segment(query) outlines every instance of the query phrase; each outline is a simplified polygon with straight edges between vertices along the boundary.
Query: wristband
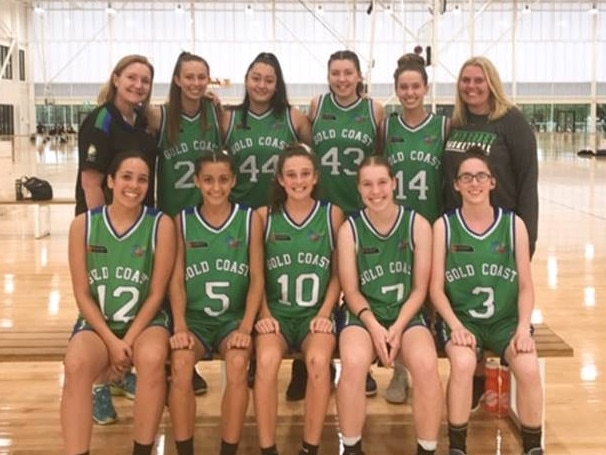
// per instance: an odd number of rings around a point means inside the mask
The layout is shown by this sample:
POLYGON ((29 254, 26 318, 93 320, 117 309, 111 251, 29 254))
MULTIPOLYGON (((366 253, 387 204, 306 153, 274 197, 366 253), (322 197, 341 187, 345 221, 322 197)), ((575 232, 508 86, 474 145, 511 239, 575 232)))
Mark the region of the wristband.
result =
POLYGON ((366 311, 370 311, 370 309, 369 307, 365 307, 363 308, 357 313, 356 317, 359 319, 360 319, 362 314, 366 311))

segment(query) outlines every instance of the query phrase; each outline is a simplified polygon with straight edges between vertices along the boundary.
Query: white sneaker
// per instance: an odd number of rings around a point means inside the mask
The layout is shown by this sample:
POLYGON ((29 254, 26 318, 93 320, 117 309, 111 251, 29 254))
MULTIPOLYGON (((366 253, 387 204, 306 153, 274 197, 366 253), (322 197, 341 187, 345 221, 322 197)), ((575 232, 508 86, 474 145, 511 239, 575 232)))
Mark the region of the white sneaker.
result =
POLYGON ((408 374, 406 368, 399 362, 396 361, 392 378, 385 392, 385 398, 389 403, 396 404, 401 404, 406 403, 408 383, 408 374))

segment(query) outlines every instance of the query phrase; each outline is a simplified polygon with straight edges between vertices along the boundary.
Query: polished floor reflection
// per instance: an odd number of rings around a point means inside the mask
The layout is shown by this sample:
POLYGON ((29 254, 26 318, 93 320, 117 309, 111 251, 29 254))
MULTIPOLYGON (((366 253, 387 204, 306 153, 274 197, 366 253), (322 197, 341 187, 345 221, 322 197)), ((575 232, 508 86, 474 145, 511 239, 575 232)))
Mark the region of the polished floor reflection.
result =
MULTIPOLYGON (((536 317, 545 321, 575 349, 575 358, 548 359, 546 397, 546 454, 598 455, 606 452, 606 435, 602 430, 606 415, 606 384, 602 379, 606 366, 606 317, 605 301, 606 289, 606 159, 576 157, 576 152, 586 145, 586 138, 572 135, 541 134, 540 139, 540 213, 539 240, 533 266, 536 289, 536 317)), ((51 235, 36 241, 33 235, 34 210, 31 206, 0 206, 0 331, 68 327, 76 315, 67 266, 67 233, 74 209, 69 206, 51 207, 51 235)), ((0 363, 0 454, 62 454, 59 421, 59 404, 62 376, 61 363, 0 363)), ((73 192, 76 154, 72 144, 33 147, 26 139, 16 143, 15 164, 8 153, 0 152, 0 200, 14 198, 13 180, 22 174, 37 175, 52 181, 57 197, 70 197, 73 192)), ((413 454, 414 441, 410 405, 396 406, 387 404, 381 395, 389 380, 390 372, 375 368, 380 390, 378 397, 369 399, 369 416, 364 434, 366 454, 413 454)), ((218 453, 218 429, 221 372, 219 362, 199 364, 211 387, 208 395, 198 398, 196 441, 199 453, 218 453)), ((480 411, 472 420, 469 441, 469 454, 520 454, 519 444, 509 423, 480 411)), ((93 453, 130 453, 133 406, 124 397, 115 400, 120 417, 119 424, 94 429, 93 453)), ((279 410, 278 446, 283 454, 296 454, 302 431, 302 404, 282 401, 279 410)), ((338 438, 334 402, 331 402, 321 449, 324 454, 338 454, 338 438)), ((157 453, 175 454, 168 415, 164 415, 158 440, 157 453)), ((258 454, 254 421, 251 409, 240 453, 258 454)), ((280 393, 283 398, 290 366, 286 363, 281 374, 280 393)), ((439 453, 447 453, 443 431, 439 453)), ((442 379, 447 377, 447 364, 441 361, 442 379)))

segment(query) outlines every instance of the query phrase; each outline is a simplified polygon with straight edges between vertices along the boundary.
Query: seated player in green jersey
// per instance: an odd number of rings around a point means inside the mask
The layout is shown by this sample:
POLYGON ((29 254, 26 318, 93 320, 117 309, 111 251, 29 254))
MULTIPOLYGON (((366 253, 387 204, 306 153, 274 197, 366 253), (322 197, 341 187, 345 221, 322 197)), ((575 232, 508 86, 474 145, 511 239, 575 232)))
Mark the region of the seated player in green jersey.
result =
POLYGON ((483 349, 489 349, 500 354, 502 362, 509 365, 518 385, 517 396, 524 455, 541 455, 542 394, 538 360, 532 335, 531 316, 534 304, 534 293, 531 273, 528 234, 524 223, 514 212, 490 205, 490 194, 497 184, 492 168, 484 151, 479 147, 472 146, 465 152, 457 168, 456 178, 452 183, 462 199, 462 206, 444 215, 434 223, 433 260, 431 287, 431 299, 445 323, 438 334, 444 344, 451 366, 447 400, 449 428, 450 455, 465 455, 467 430, 472 400, 472 379, 478 357, 483 355, 483 349))
POLYGON ((256 349, 257 367, 254 388, 255 411, 262 455, 274 455, 278 453, 276 447, 277 394, 279 366, 284 355, 289 352, 302 352, 309 373, 305 398, 305 410, 302 447, 299 454, 316 455, 321 438, 331 390, 330 363, 336 343, 332 312, 340 294, 335 255, 335 235, 343 220, 342 210, 330 203, 317 200, 316 195, 319 174, 317 158, 308 146, 301 144, 288 145, 278 159, 272 206, 257 209, 265 227, 265 274, 266 278, 265 297, 256 326, 256 349))
POLYGON ((174 333, 170 340, 172 351, 172 367, 169 406, 178 455, 190 455, 194 453, 194 429, 196 406, 192 381, 193 367, 198 360, 211 358, 216 351, 224 358, 226 369, 226 385, 221 406, 221 455, 235 455, 240 440, 249 398, 246 377, 252 349, 251 333, 263 294, 263 259, 262 228, 259 216, 251 209, 230 201, 230 193, 236 182, 234 161, 226 151, 208 151, 196 160, 194 180, 202 195, 203 204, 182 210, 176 217, 177 231, 177 257, 169 294, 174 323, 174 333))
POLYGON ((80 313, 64 359, 65 378, 61 407, 61 420, 66 454, 88 454, 92 430, 92 411, 91 388, 96 378, 105 376, 107 380, 120 380, 134 365, 139 376, 134 408, 134 455, 151 454, 153 444, 165 402, 166 378, 164 367, 169 351, 168 315, 160 309, 174 265, 175 237, 174 223, 169 217, 142 204, 150 184, 150 169, 143 154, 136 152, 124 152, 115 157, 108 171, 108 188, 114 193, 112 202, 78 215, 72 222, 69 235, 69 262, 74 294, 80 313))
POLYGON ((339 275, 346 304, 343 327, 339 335, 339 348, 342 366, 342 371, 337 390, 337 407, 345 455, 362 455, 362 433, 366 414, 365 385, 366 372, 377 357, 385 367, 393 367, 395 360, 399 357, 411 375, 415 390, 413 409, 418 455, 435 454, 442 414, 443 396, 438 369, 434 340, 421 310, 427 295, 431 265, 431 227, 421 215, 396 203, 394 199, 396 180, 387 159, 378 155, 363 159, 358 172, 358 189, 365 208, 347 219, 339 231, 338 242, 339 275))

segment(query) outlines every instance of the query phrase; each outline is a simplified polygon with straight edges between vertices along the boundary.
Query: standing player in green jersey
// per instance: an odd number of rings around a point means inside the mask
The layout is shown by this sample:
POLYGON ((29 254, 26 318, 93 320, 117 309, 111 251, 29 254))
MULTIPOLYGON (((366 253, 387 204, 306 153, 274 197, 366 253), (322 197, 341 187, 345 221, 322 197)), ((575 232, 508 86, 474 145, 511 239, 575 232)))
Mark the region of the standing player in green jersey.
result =
POLYGON ((274 177, 279 153, 290 143, 301 141, 311 145, 311 128, 308 120, 298 109, 290 105, 288 101, 286 87, 281 67, 275 54, 265 52, 258 55, 248 67, 245 77, 246 94, 242 103, 224 113, 221 124, 225 137, 225 144, 235 159, 237 172, 237 183, 232 193, 232 199, 238 202, 255 208, 269 204, 271 183, 274 177))
MULTIPOLYGON (((353 51, 343 50, 332 54, 328 61, 328 74, 329 92, 313 99, 310 104, 309 117, 312 123, 314 149, 320 160, 320 198, 325 199, 341 207, 349 215, 363 207, 355 185, 358 167, 364 158, 375 153, 377 149, 378 126, 382 123, 385 113, 381 104, 364 95, 364 88, 359 58, 353 51)), ((286 395, 303 397, 305 374, 294 374, 301 369, 297 369, 296 361, 293 365, 293 377, 286 395)), ((366 390, 368 396, 374 396, 377 392, 377 384, 369 371, 366 390)))
POLYGON ((330 92, 313 99, 310 104, 309 117, 312 123, 312 129, 314 149, 320 160, 321 198, 326 199, 338 205, 348 214, 362 208, 356 188, 356 179, 358 167, 364 158, 376 152, 377 129, 384 119, 384 109, 378 102, 364 96, 361 70, 358 56, 352 51, 344 50, 333 53, 328 60, 328 80, 330 92))
MULTIPOLYGON (((445 140, 447 136, 448 122, 446 117, 427 112, 424 105, 425 96, 429 90, 427 74, 423 58, 415 54, 406 54, 398 60, 398 66, 394 74, 395 91, 403 109, 402 114, 394 113, 385 119, 381 128, 381 153, 388 159, 394 170, 397 182, 396 201, 412 209, 424 217, 432 224, 443 212, 443 189, 442 158, 445 140)), ((400 362, 396 361, 393 376, 385 393, 386 400, 392 403, 404 403, 407 395, 408 377, 406 370, 400 362)))
POLYGON ((432 335, 420 310, 426 299, 431 267, 431 229, 427 220, 394 201, 395 177, 387 160, 380 156, 370 156, 361 163, 358 178, 358 188, 365 208, 349 218, 339 230, 338 243, 339 275, 347 308, 343 328, 339 336, 339 348, 342 366, 342 371, 337 390, 337 407, 345 455, 362 455, 361 439, 366 413, 365 405, 364 379, 370 365, 378 357, 382 364, 390 368, 399 357, 411 374, 415 389, 413 412, 417 437, 417 455, 435 454, 442 415, 443 396, 437 364, 437 355, 432 335))
POLYGON ((452 184, 462 199, 462 206, 444 215, 434 223, 431 299, 447 325, 440 332, 451 366, 447 400, 450 455, 465 455, 467 428, 472 404, 472 380, 478 357, 483 355, 483 349, 489 349, 500 354, 502 363, 509 364, 517 382, 517 396, 524 455, 541 455, 542 394, 538 360, 532 335, 531 316, 534 304, 534 294, 530 263, 529 237, 524 222, 514 212, 493 206, 490 201, 490 194, 497 184, 493 171, 486 154, 481 147, 473 146, 463 156, 457 167, 456 177, 452 184))
POLYGON ((119 379, 135 365, 139 378, 134 407, 134 455, 151 454, 153 444, 165 402, 166 379, 164 365, 168 356, 169 343, 168 317, 161 307, 174 264, 175 239, 174 224, 169 217, 142 204, 150 184, 151 172, 145 156, 138 152, 125 152, 116 156, 108 170, 107 186, 113 193, 112 203, 86 212, 77 216, 72 223, 69 235, 69 261, 74 294, 80 313, 64 359, 65 378, 61 407, 61 418, 66 454, 88 454, 92 430, 92 411, 91 388, 96 378, 105 376, 110 380, 119 379))
POLYGON ((202 197, 194 182, 194 167, 196 159, 208 150, 219 150, 221 146, 221 133, 215 98, 209 99, 207 89, 210 79, 210 69, 207 61, 200 56, 183 51, 179 56, 174 68, 170 86, 168 102, 161 106, 154 106, 149 110, 150 126, 159 132, 159 142, 157 200, 158 208, 173 217, 186 207, 191 207, 201 203, 202 197))
POLYGON ((195 402, 192 381, 193 367, 198 360, 211 358, 215 351, 225 359, 227 379, 221 407, 222 421, 221 455, 232 455, 236 453, 242 430, 248 404, 247 369, 252 349, 251 334, 263 293, 263 259, 262 228, 260 218, 252 210, 230 201, 230 193, 236 182, 234 160, 225 152, 208 151, 197 159, 194 177, 196 185, 202 194, 203 204, 183 210, 176 218, 178 237, 177 260, 170 287, 170 299, 174 321, 174 334, 170 340, 172 351, 172 374, 169 405, 178 455, 192 455, 194 451, 195 402))
POLYGON ((258 209, 265 226, 265 255, 266 297, 255 327, 258 334, 256 341, 257 368, 254 389, 255 408, 261 451, 263 455, 277 455, 276 440, 278 370, 285 353, 301 351, 310 374, 307 386, 301 455, 316 455, 321 438, 331 390, 330 362, 336 343, 332 314, 333 309, 339 298, 340 288, 337 275, 334 237, 343 220, 342 210, 330 203, 317 200, 318 166, 316 157, 307 145, 294 144, 287 147, 278 160, 272 206, 258 209))

